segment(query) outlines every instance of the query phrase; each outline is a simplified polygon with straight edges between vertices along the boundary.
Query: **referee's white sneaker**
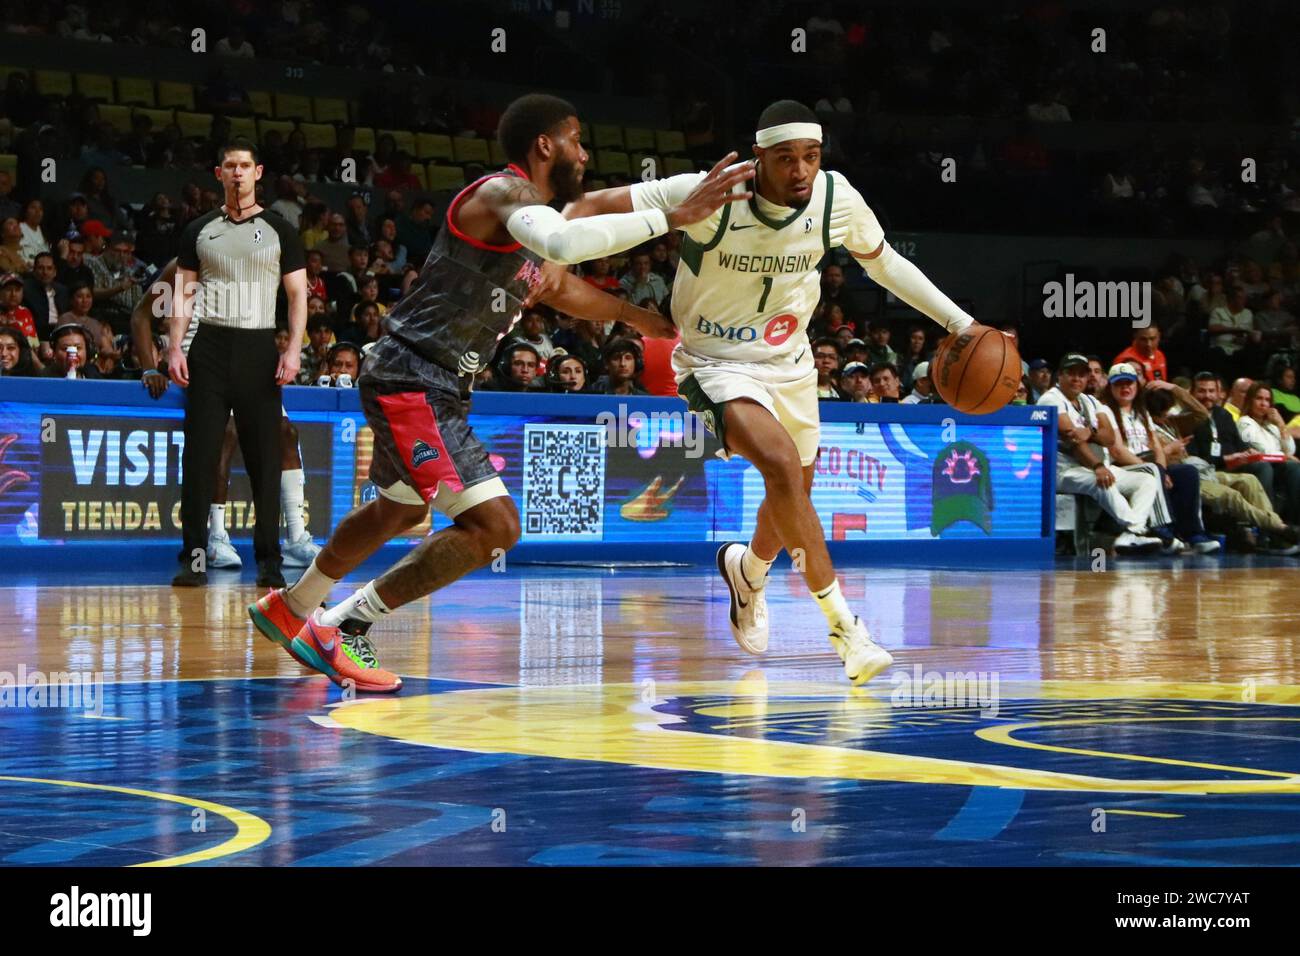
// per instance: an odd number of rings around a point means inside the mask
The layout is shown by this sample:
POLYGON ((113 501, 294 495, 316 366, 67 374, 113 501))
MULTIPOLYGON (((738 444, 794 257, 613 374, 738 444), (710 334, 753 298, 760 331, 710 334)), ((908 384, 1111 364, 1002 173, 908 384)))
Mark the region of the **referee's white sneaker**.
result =
POLYGON ((733 637, 738 645, 747 652, 754 655, 761 655, 767 650, 769 636, 768 620, 764 585, 755 588, 750 585, 742 572, 741 559, 746 549, 744 544, 730 542, 723 545, 717 553, 717 563, 719 571, 727 585, 730 593, 729 623, 733 637))
POLYGON ((859 617, 855 617, 852 628, 837 626, 831 630, 829 637, 832 645, 843 662, 846 675, 854 685, 864 684, 887 668, 893 661, 892 655, 873 641, 866 626, 859 617))
POLYGON ((297 540, 282 542, 281 546, 282 566, 287 567, 306 567, 310 565, 320 551, 321 546, 315 543, 309 531, 305 531, 297 540))
POLYGON ((210 531, 206 550, 208 567, 218 569, 238 569, 242 567, 242 562, 238 552, 234 549, 228 534, 224 529, 214 532, 210 531))

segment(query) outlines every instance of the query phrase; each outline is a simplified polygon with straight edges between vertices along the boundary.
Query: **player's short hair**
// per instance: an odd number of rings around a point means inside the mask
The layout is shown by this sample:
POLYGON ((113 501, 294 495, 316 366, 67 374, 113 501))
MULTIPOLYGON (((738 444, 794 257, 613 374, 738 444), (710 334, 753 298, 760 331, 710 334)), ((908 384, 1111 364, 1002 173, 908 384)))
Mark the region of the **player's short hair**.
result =
POLYGON ((819 124, 820 121, 812 109, 797 101, 788 99, 774 102, 764 109, 758 118, 757 129, 761 130, 769 127, 793 123, 804 123, 819 124))
POLYGON ((537 137, 548 133, 568 117, 577 115, 576 108, 568 101, 550 94, 535 93, 522 96, 510 103, 502 114, 497 131, 497 138, 510 162, 520 164, 525 162, 533 143, 537 137))
POLYGON ((217 150, 216 161, 218 166, 222 165, 228 153, 232 151, 246 151, 250 153, 255 165, 260 164, 259 152, 256 143, 246 137, 236 136, 222 144, 217 150))

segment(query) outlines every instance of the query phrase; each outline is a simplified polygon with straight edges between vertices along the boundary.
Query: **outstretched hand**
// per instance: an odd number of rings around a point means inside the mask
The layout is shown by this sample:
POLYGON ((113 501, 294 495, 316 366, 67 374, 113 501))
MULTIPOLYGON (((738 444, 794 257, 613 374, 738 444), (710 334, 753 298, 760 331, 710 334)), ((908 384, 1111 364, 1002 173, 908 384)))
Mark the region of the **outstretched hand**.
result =
POLYGON ((756 167, 753 161, 730 166, 739 155, 733 150, 722 158, 696 186, 694 190, 679 204, 667 211, 667 219, 670 227, 675 229, 704 220, 726 203, 750 199, 753 195, 751 191, 733 192, 734 187, 750 179, 755 175, 756 167))

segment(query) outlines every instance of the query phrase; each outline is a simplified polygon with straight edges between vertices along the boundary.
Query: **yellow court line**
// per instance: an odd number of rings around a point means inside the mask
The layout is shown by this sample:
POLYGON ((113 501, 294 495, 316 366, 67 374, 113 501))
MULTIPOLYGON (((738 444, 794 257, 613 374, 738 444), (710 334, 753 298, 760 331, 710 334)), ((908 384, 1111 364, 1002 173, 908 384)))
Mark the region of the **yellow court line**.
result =
POLYGON ((1142 755, 1117 753, 1032 742, 1014 738, 1012 732, 1035 728, 1055 728, 1072 725, 1091 725, 1113 723, 1138 723, 1204 721, 1227 721, 1300 722, 1300 718, 1266 717, 1235 717, 1214 716, 1210 717, 1143 717, 1121 718, 1086 718, 1035 722, 984 728, 975 731, 975 736, 988 741, 1022 748, 1187 767, 1287 779, 1296 777, 1295 772, 1280 772, 1142 755))
POLYGON ((1117 809, 1109 809, 1103 808, 1106 814, 1118 814, 1169 819, 1178 818, 1183 818, 1183 814, 1164 813, 1158 812, 1140 811, 1117 809))
POLYGON ((241 852, 262 843, 272 832, 270 825, 260 817, 237 809, 211 802, 178 795, 138 789, 65 780, 0 775, 0 782, 16 782, 94 790, 117 793, 176 803, 210 812, 228 820, 236 826, 236 833, 226 841, 213 847, 174 857, 135 864, 132 867, 172 867, 211 860, 241 852))

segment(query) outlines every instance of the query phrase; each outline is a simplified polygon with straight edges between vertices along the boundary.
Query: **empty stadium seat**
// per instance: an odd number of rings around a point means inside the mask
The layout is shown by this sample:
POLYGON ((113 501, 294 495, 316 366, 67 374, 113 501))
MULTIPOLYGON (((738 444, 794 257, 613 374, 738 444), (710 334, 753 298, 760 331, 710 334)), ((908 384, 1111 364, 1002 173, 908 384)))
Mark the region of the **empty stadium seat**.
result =
POLYGON ((16 154, 4 153, 0 153, 0 171, 7 171, 12 177, 16 177, 18 158, 16 154))
POLYGON ((345 124, 349 121, 347 101, 339 98, 318 97, 313 100, 313 112, 315 123, 336 123, 345 124))
POLYGON ((594 138, 593 146, 597 149, 610 149, 621 150, 625 147, 622 127, 608 124, 595 124, 593 128, 594 138))
POLYGON ((649 152, 636 152, 630 154, 629 159, 630 174, 637 179, 644 179, 647 175, 647 168, 642 164, 647 159, 652 161, 648 169, 648 177, 652 179, 661 178, 666 175, 664 161, 658 156, 649 152))
POLYGON ((250 102, 254 115, 258 117, 265 117, 269 118, 273 116, 273 103, 272 96, 269 92, 263 91, 249 91, 248 94, 250 102))
POLYGON ((419 164, 412 164, 411 171, 416 177, 421 189, 428 190, 428 181, 426 167, 419 164))
POLYGON ((160 108, 172 107, 178 109, 191 111, 195 110, 195 97, 193 85, 187 82, 167 81, 160 80, 157 85, 157 103, 160 108))
POLYGON ((697 171, 695 165, 691 160, 679 157, 667 157, 663 159, 664 174, 669 176, 684 173, 689 173, 697 171))
POLYGON ((295 94, 275 93, 273 99, 276 119, 311 121, 313 116, 311 97, 295 94))
POLYGON ((657 130, 655 134, 655 150, 662 155, 680 154, 685 152, 686 146, 684 134, 679 131, 673 131, 657 130))
POLYGON ((174 109, 160 109, 136 107, 131 111, 135 114, 141 114, 149 117, 152 124, 152 131, 156 133, 170 126, 174 121, 174 109))
POLYGON ((70 96, 73 92, 73 81, 72 74, 66 71, 37 69, 35 73, 35 82, 34 87, 37 93, 43 96, 70 96))
POLYGON ((126 106, 113 104, 103 103, 98 105, 98 114, 100 119, 109 123, 116 132, 123 134, 129 134, 132 129, 131 108, 126 106))
POLYGON ((356 127, 354 130, 354 137, 353 146, 355 150, 373 153, 376 143, 375 133, 373 128, 365 127, 356 127))
POLYGON ((624 175, 630 175, 629 157, 627 153, 619 150, 603 149, 596 152, 596 171, 602 175, 617 173, 624 175))
POLYGON ((495 166, 504 167, 509 161, 504 149, 498 141, 494 139, 489 142, 489 154, 491 163, 495 166))
POLYGON ((490 163, 490 156, 487 141, 482 139, 465 137, 452 137, 453 159, 458 163, 476 162, 484 164, 490 163))
POLYGON ((414 134, 410 131, 381 129, 376 131, 376 139, 385 135, 392 136, 398 150, 403 151, 413 156, 416 154, 416 142, 414 134))
POLYGON ((110 103, 114 102, 114 87, 112 77, 102 74, 84 74, 80 73, 75 76, 77 92, 87 99, 110 103))
POLYGON ((184 137, 192 139, 205 139, 210 135, 213 118, 213 114, 181 110, 177 110, 175 115, 176 123, 180 128, 184 137))
POLYGON ((429 163, 427 167, 427 183, 426 188, 433 192, 459 190, 465 185, 465 177, 464 172, 461 168, 454 166, 444 166, 433 163, 429 163))
POLYGON ((242 137, 256 142, 258 138, 258 132, 256 122, 252 117, 227 117, 230 125, 230 132, 232 137, 242 137))
POLYGON ((291 134, 295 127, 294 123, 288 121, 264 119, 258 118, 257 123, 259 144, 263 144, 268 132, 278 131, 284 140, 291 134))
POLYGON ((426 133, 422 132, 416 134, 416 157, 422 160, 443 160, 450 161, 453 157, 451 137, 446 135, 426 133))
POLYGON ((299 124, 299 129, 303 132, 308 148, 330 149, 334 148, 337 142, 337 134, 334 126, 326 123, 304 123, 299 124))
POLYGON ((626 127, 624 131, 624 145, 629 152, 653 152, 656 148, 656 140, 654 131, 649 129, 632 127, 626 127))
POLYGON ((144 78, 132 77, 116 77, 116 88, 117 92, 116 101, 121 104, 129 106, 133 105, 153 108, 156 104, 156 99, 153 80, 144 78))

